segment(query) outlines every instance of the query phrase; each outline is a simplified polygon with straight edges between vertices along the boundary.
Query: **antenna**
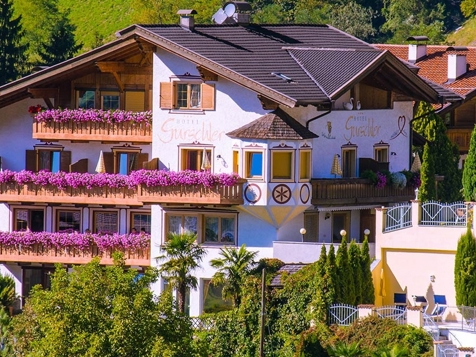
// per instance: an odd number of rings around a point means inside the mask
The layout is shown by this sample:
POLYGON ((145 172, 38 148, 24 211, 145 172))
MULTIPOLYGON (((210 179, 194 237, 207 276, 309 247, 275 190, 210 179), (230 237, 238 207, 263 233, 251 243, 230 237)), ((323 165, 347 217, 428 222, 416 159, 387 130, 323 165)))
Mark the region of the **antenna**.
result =
POLYGON ((226 21, 228 17, 224 10, 223 9, 219 9, 212 17, 212 20, 217 24, 221 24, 226 21))
POLYGON ((249 13, 252 9, 251 5, 245 1, 229 1, 220 9, 212 16, 212 20, 217 24, 230 23, 249 23, 250 14, 249 13))

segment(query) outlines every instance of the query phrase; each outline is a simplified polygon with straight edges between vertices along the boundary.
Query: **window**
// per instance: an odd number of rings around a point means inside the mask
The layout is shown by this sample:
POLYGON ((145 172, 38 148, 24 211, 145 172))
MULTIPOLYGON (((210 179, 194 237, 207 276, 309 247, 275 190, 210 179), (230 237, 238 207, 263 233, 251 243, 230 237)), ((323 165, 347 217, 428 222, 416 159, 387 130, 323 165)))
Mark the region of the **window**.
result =
POLYGON ((345 230, 348 238, 350 234, 350 211, 341 211, 339 212, 332 212, 332 243, 339 243, 342 241, 341 230, 345 230))
POLYGON ((245 151, 245 178, 252 179, 263 179, 263 151, 245 151))
POLYGON ((204 237, 203 242, 210 243, 235 244, 236 231, 235 216, 213 216, 205 215, 204 222, 204 237))
POLYGON ((148 161, 148 153, 141 153, 141 149, 142 148, 128 145, 124 145, 122 146, 117 146, 112 148, 112 153, 103 152, 103 156, 106 172, 111 173, 117 173, 127 175, 131 173, 131 171, 138 170, 142 168, 144 163, 148 161))
POLYGON ((93 232, 101 234, 113 234, 118 232, 118 212, 114 211, 93 211, 93 232))
POLYGON ((35 232, 40 232, 44 231, 44 209, 26 209, 20 208, 22 209, 14 209, 14 231, 25 231, 29 230, 35 232))
POLYGON ((311 151, 309 150, 300 150, 299 153, 300 157, 299 164, 299 180, 307 180, 311 179, 311 151))
POLYGON ((56 232, 67 232, 71 233, 76 232, 81 232, 81 212, 72 210, 56 210, 56 232))
POLYGON ((125 94, 125 105, 124 109, 127 111, 141 112, 145 111, 145 92, 143 91, 126 91, 125 94))
POLYGON ((294 180, 294 151, 288 150, 271 150, 271 181, 290 181, 294 180))
POLYGON ((197 235, 197 241, 203 243, 232 244, 236 244, 237 230, 237 213, 231 212, 207 212, 195 213, 173 212, 166 213, 166 220, 165 237, 170 233, 181 234, 189 232, 197 235))
POLYGON ((198 215, 174 214, 176 213, 168 215, 167 226, 167 233, 172 232, 170 233, 181 234, 189 232, 190 233, 197 234, 198 230, 198 215))
POLYGON ((233 168, 233 172, 239 174, 240 172, 239 155, 239 151, 235 150, 234 149, 232 156, 233 154, 233 163, 232 161, 233 168))
POLYGON ((93 89, 87 89, 85 90, 77 90, 76 93, 77 107, 83 109, 94 109, 95 107, 95 90, 93 89))
POLYGON ((356 177, 356 152, 357 146, 349 142, 348 144, 342 146, 342 170, 343 172, 342 177, 346 177, 347 178, 352 177, 356 177))
MULTIPOLYGON (((49 268, 41 267, 23 267, 22 270, 23 277, 22 280, 22 293, 23 297, 28 297, 31 290, 35 285, 41 285, 45 289, 49 289, 51 286, 51 275, 56 270, 53 267, 49 268)), ((25 301, 23 298, 23 304, 25 301)))
POLYGON ((116 163, 117 173, 125 175, 129 174, 134 169, 136 161, 137 161, 139 153, 129 152, 117 152, 116 155, 116 163))
POLYGON ((307 212, 304 212, 304 227, 306 230, 306 232, 302 238, 303 238, 303 242, 318 242, 319 240, 319 212, 315 211, 311 211, 307 212))
POLYGON ((130 228, 136 228, 137 232, 141 232, 143 228, 144 229, 146 233, 150 234, 151 230, 151 214, 149 213, 142 213, 136 212, 138 213, 132 213, 131 216, 131 221, 130 228))
POLYGON ((53 172, 57 172, 61 171, 66 172, 70 172, 71 156, 71 151, 63 151, 63 147, 61 145, 53 144, 40 144, 35 146, 35 150, 26 150, 26 162, 25 166, 26 170, 37 172, 43 170, 53 172))
POLYGON ((212 167, 212 148, 199 147, 201 148, 180 148, 180 170, 208 171, 211 171, 212 167))
POLYGON ((192 110, 215 110, 215 87, 213 84, 203 83, 199 76, 184 76, 179 80, 174 80, 170 82, 162 82, 160 86, 160 108, 165 109, 192 110))
POLYGON ((113 91, 101 91, 101 109, 106 110, 113 110, 120 109, 120 99, 119 92, 113 91))
POLYGON ((205 313, 215 313, 219 312, 233 309, 233 305, 231 300, 225 300, 223 297, 223 284, 211 284, 211 279, 202 279, 203 292, 202 301, 203 301, 202 312, 205 313))
POLYGON ((379 162, 389 162, 389 154, 388 156, 389 149, 389 144, 383 143, 385 142, 381 141, 380 142, 374 145, 374 160, 375 160, 379 162))

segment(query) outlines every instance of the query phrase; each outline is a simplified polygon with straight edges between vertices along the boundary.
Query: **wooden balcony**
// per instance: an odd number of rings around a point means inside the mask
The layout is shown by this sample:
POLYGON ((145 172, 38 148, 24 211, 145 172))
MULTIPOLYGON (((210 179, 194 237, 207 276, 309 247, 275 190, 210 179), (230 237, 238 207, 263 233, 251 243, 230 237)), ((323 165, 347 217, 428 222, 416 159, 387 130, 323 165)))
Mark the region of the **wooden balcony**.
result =
POLYGON ((33 138, 45 141, 53 141, 62 140, 79 141, 126 142, 140 143, 144 144, 152 142, 152 126, 141 123, 130 121, 112 124, 101 122, 75 122, 71 121, 65 122, 39 122, 33 121, 33 138))
POLYGON ((137 200, 137 189, 103 187, 89 189, 85 188, 73 188, 69 187, 63 190, 57 188, 52 186, 46 186, 36 185, 31 183, 22 185, 16 183, 0 184, 0 202, 23 202, 54 203, 89 204, 112 205, 124 205, 139 206, 143 204, 137 200))
POLYGON ((460 152, 468 152, 469 150, 470 141, 473 128, 450 128, 448 129, 447 130, 447 135, 448 137, 452 143, 457 145, 459 149, 460 152))
POLYGON ((243 204, 243 185, 246 180, 239 180, 235 185, 229 186, 217 185, 211 188, 206 187, 202 185, 196 186, 172 186, 150 187, 143 185, 139 186, 138 196, 138 200, 145 203, 168 204, 203 204, 226 205, 239 205, 243 204))
POLYGON ((314 205, 326 205, 369 204, 377 204, 403 202, 411 200, 415 198, 415 193, 413 189, 406 187, 402 190, 387 186, 380 188, 375 187, 369 180, 359 178, 349 179, 311 179, 312 189, 312 198, 311 203, 314 205))
MULTIPOLYGON (((89 249, 83 250, 72 248, 48 248, 38 244, 28 247, 20 247, 4 246, 0 244, 0 262, 30 263, 37 263, 52 264, 56 263, 67 264, 85 264, 91 261, 92 258, 100 256, 101 260, 100 263, 106 265, 113 265, 112 251, 100 252, 96 246, 92 245, 89 249)), ((132 251, 124 251, 125 264, 131 266, 150 266, 150 249, 141 249, 132 251)))

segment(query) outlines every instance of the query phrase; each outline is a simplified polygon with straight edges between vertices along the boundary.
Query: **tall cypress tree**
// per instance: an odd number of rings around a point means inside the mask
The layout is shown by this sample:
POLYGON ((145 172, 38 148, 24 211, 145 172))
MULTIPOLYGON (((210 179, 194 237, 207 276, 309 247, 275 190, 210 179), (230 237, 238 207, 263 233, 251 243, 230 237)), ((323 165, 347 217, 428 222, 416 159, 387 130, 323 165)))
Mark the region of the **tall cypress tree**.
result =
MULTIPOLYGON (((461 200, 461 173, 458 167, 459 161, 459 150, 450 140, 446 134, 446 127, 441 117, 434 113, 432 106, 428 103, 421 101, 414 117, 422 116, 414 121, 413 128, 429 142, 429 150, 428 154, 432 157, 435 173, 444 177, 444 181, 438 182, 438 197, 436 197, 436 190, 425 200, 438 199, 444 202, 452 202, 461 200)), ((434 176, 422 178, 423 191, 431 192, 426 188, 435 184, 434 176)))
POLYGON ((431 147, 433 144, 427 142, 424 146, 422 161, 422 166, 420 171, 421 179, 421 185, 419 189, 419 200, 423 201, 436 200, 435 173, 435 166, 434 159, 431 153, 431 147))
POLYGON ((345 236, 343 236, 342 241, 337 251, 336 258, 336 264, 338 269, 339 283, 340 301, 338 302, 349 304, 354 304, 354 298, 353 273, 350 268, 349 262, 349 258, 347 246, 347 241, 345 236))
POLYGON ((361 304, 375 304, 375 291, 373 282, 372 275, 370 268, 371 262, 369 248, 368 239, 366 236, 364 240, 361 247, 361 260, 362 282, 362 299, 361 304))
POLYGON ((456 305, 472 306, 476 306, 476 243, 470 227, 468 227, 466 233, 461 236, 458 242, 457 250, 455 258, 454 274, 454 278, 456 297, 456 305))
POLYGON ((316 272, 317 272, 316 281, 316 288, 317 294, 315 294, 312 304, 315 310, 315 317, 318 321, 325 322, 327 318, 327 314, 330 307, 334 301, 335 297, 335 293, 333 283, 331 277, 327 271, 327 253, 325 245, 322 245, 320 257, 317 263, 316 272))
POLYGON ((462 181, 463 185, 463 196, 466 201, 476 201, 476 130, 473 129, 470 141, 470 145, 468 153, 466 158, 464 167, 463 172, 463 177, 462 181))
POLYGON ((55 24, 51 31, 51 38, 45 43, 41 44, 38 53, 43 64, 49 66, 62 62, 72 57, 82 48, 82 44, 76 44, 74 35, 75 27, 70 22, 66 14, 61 14, 59 19, 55 24))
POLYGON ((351 273, 353 277, 354 295, 354 300, 352 304, 357 305, 362 304, 362 274, 363 274, 361 266, 362 265, 361 258, 361 254, 360 249, 355 240, 352 240, 349 247, 349 262, 351 273))
POLYGON ((13 3, 9 0, 0 0, 0 86, 15 79, 19 78, 22 73, 21 69, 25 59, 24 50, 25 52, 25 46, 21 45, 23 34, 21 23, 21 16, 20 16, 13 20, 13 3))
POLYGON ((339 298, 339 288, 340 284, 337 272, 336 258, 335 253, 335 249, 332 244, 329 249, 329 252, 327 256, 326 265, 326 271, 327 283, 328 289, 326 293, 326 301, 330 301, 332 304, 337 302, 341 302, 339 298))

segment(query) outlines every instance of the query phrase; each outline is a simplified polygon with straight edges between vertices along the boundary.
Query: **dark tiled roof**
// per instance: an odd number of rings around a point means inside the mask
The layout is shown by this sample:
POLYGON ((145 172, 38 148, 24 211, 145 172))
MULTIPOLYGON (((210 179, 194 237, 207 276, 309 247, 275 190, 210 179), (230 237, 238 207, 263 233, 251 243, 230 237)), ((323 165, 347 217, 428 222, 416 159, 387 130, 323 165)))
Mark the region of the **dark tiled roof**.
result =
POLYGON ((382 51, 374 50, 324 49, 311 49, 290 49, 289 51, 296 60, 316 81, 329 96, 348 83, 359 73, 363 71, 375 60, 382 55, 382 51))
POLYGON ((297 264, 287 264, 283 266, 278 270, 277 274, 272 280, 270 284, 270 286, 275 287, 279 287, 283 285, 281 281, 281 275, 284 271, 285 272, 290 275, 294 274, 295 273, 307 265, 308 264, 299 263, 295 263, 297 264))
MULTIPOLYGON (((196 25, 193 32, 185 30, 179 26, 167 25, 157 26, 149 25, 141 27, 160 37, 208 59, 235 72, 245 76, 254 81, 262 84, 299 102, 308 103, 326 102, 330 100, 325 92, 321 89, 302 67, 297 64, 286 48, 293 47, 304 47, 359 50, 369 50, 375 53, 380 51, 370 45, 338 30, 326 25, 259 25, 251 24, 246 26, 238 25, 196 25), (288 82, 270 74, 274 72, 283 74, 293 80, 288 82)), ((356 75, 352 66, 348 66, 346 77, 356 75)), ((323 63, 320 67, 328 66, 330 71, 335 64, 323 63)), ((354 51, 349 53, 347 58, 352 58, 354 51)))
POLYGON ((316 138, 319 137, 310 131, 289 115, 280 109, 278 109, 261 117, 242 127, 228 133, 226 134, 230 137, 244 139, 279 139, 296 140, 316 138))

